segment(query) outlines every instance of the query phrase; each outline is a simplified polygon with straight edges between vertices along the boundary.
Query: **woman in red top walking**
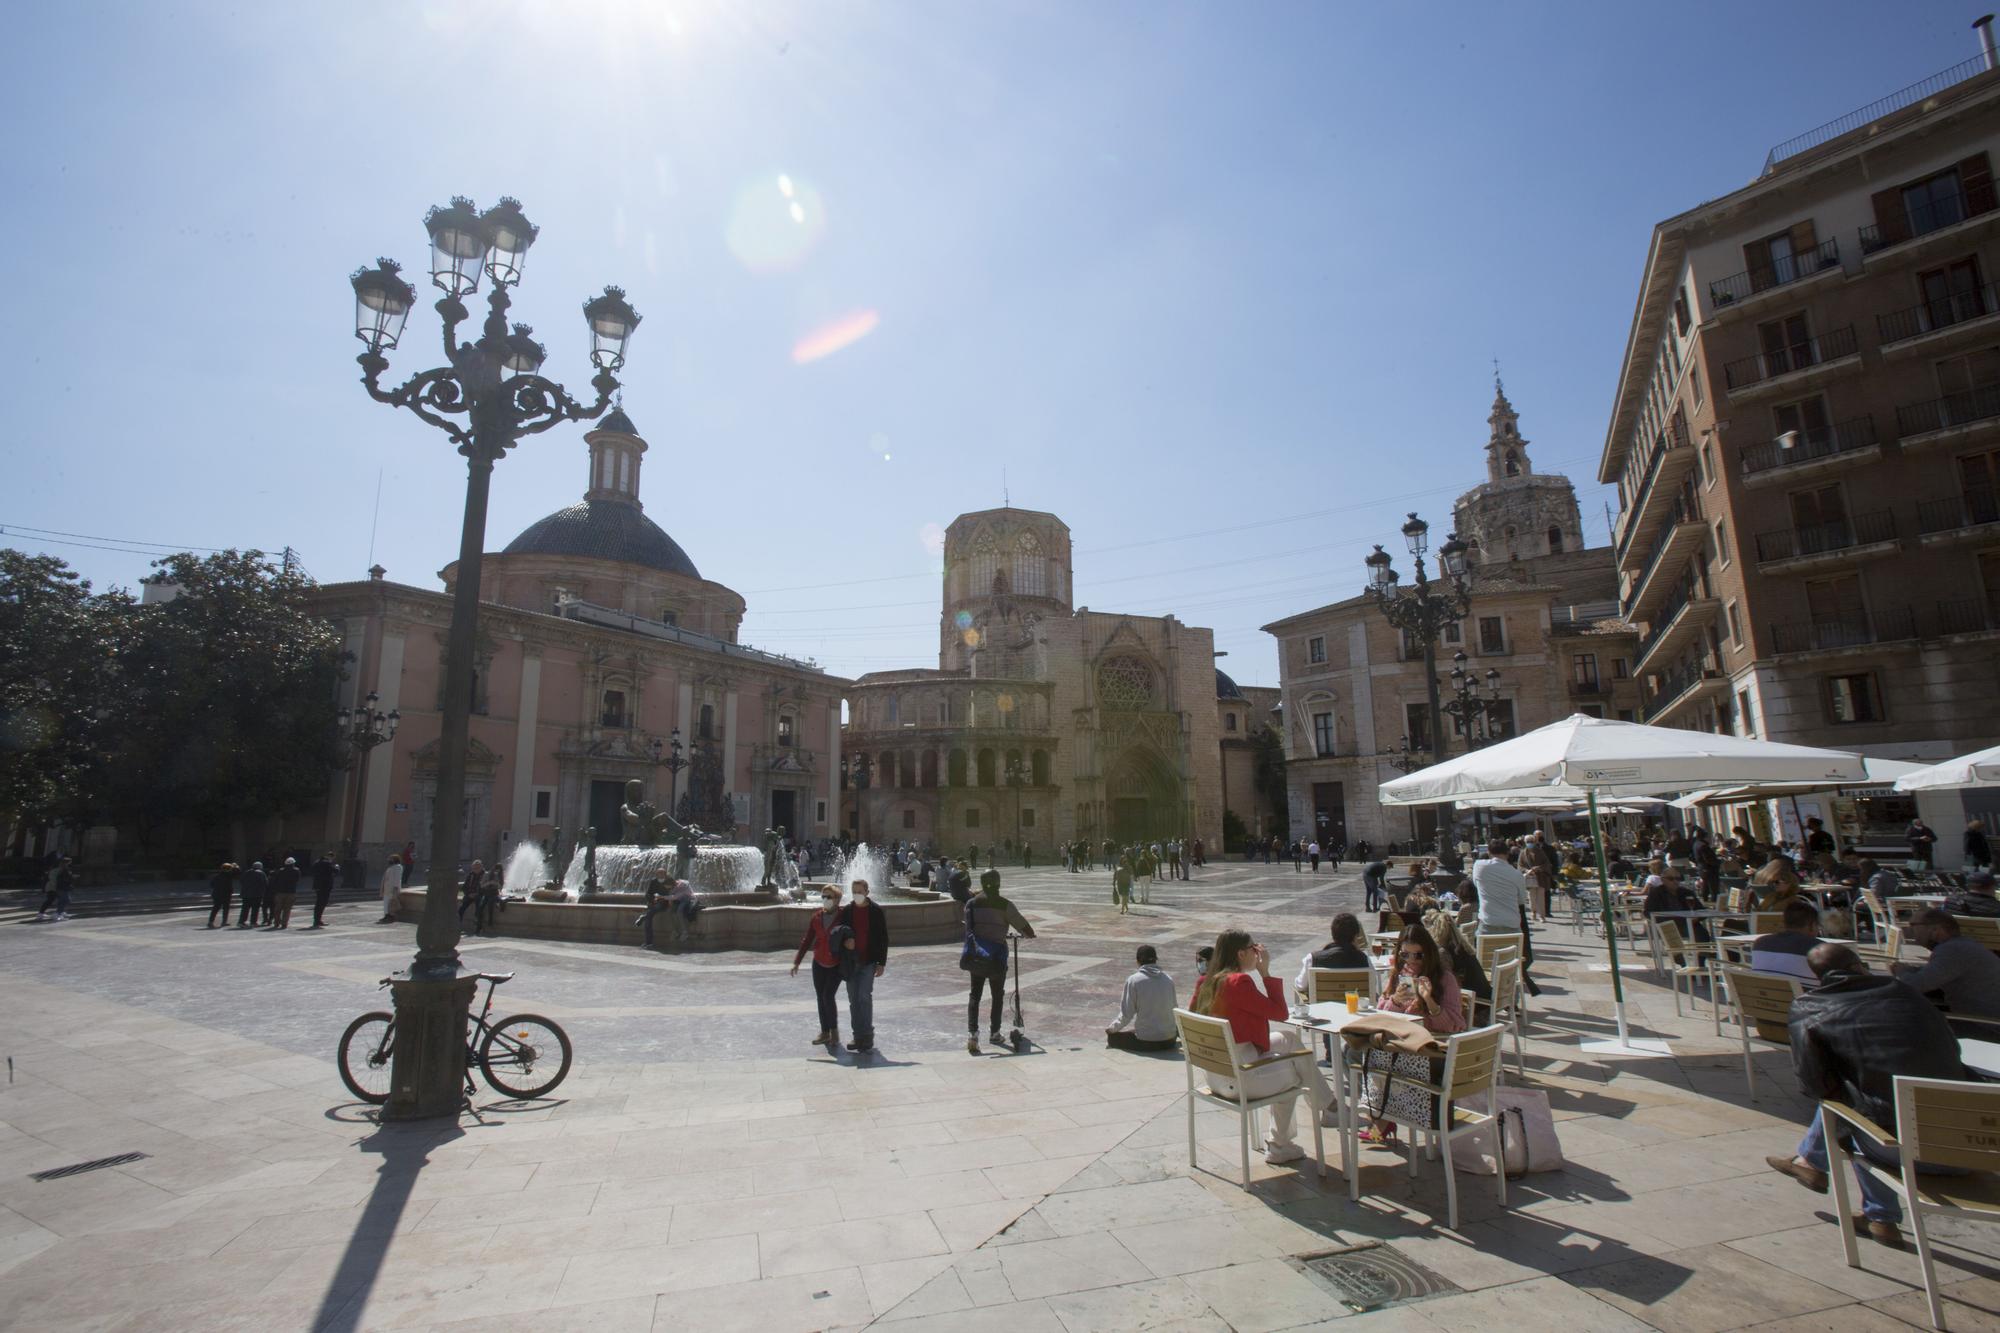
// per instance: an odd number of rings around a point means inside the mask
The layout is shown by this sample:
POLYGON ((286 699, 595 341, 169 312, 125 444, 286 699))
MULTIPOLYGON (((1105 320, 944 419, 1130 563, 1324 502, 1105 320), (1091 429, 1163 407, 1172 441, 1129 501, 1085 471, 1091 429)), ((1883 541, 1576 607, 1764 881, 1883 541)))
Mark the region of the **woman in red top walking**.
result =
POLYGON ((837 922, 841 893, 838 887, 829 885, 822 892, 822 909, 812 916, 791 967, 791 975, 795 976, 808 953, 812 955, 812 979, 818 1006, 821 1029, 811 1044, 824 1045, 832 1053, 839 1049, 836 996, 841 984, 839 957, 832 940, 832 931, 837 922))
MULTIPOLYGON (((1229 1020, 1238 1060, 1245 1063, 1273 1054, 1307 1050, 1296 1029, 1286 1026, 1273 1030, 1270 1023, 1289 1017, 1283 983, 1270 975, 1268 952, 1245 931, 1232 928, 1219 934, 1208 976, 1198 985, 1194 1006, 1200 1013, 1229 1020)), ((1333 1104, 1331 1090, 1312 1061, 1286 1061, 1249 1072, 1243 1083, 1243 1096, 1254 1099, 1271 1096, 1299 1086, 1317 1114, 1326 1115, 1333 1104)), ((1272 1107, 1272 1125, 1265 1144, 1265 1161, 1277 1165, 1306 1156, 1294 1134, 1295 1102, 1287 1100, 1272 1107)), ((1210 1089, 1223 1096, 1237 1096, 1237 1084, 1226 1078, 1209 1078, 1210 1089)))

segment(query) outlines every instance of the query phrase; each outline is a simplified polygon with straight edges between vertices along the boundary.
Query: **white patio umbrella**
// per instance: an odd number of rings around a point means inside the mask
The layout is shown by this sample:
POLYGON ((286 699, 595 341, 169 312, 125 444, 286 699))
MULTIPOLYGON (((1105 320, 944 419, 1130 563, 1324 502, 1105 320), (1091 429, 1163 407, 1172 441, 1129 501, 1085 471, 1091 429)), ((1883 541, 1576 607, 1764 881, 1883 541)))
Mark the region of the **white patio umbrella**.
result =
POLYGON ((1615 1048, 1641 1054, 1629 1040, 1610 904, 1609 877, 1600 818, 1600 798, 1608 796, 1662 796, 1706 786, 1775 783, 1817 784, 1820 789, 1866 779, 1862 758, 1845 752, 1595 718, 1580 714, 1382 784, 1377 791, 1384 806, 1433 804, 1479 796, 1582 798, 1588 805, 1602 886, 1601 909, 1613 987, 1618 1036, 1615 1048))
POLYGON ((1941 762, 1898 778, 1894 784, 1896 790, 1902 792, 2000 786, 2000 746, 1998 746, 1941 762))
MULTIPOLYGON (((1925 771, 1926 766, 1908 761, 1861 756, 1865 777, 1859 782, 1758 783, 1705 788, 1671 802, 1675 807, 1685 809, 1696 805, 1741 803, 1747 801, 1808 795, 1823 791, 1837 791, 1860 787, 1879 787, 1899 783, 1903 778, 1925 771)), ((1996 780, 2000 780, 2000 768, 1996 768, 1996 780)))

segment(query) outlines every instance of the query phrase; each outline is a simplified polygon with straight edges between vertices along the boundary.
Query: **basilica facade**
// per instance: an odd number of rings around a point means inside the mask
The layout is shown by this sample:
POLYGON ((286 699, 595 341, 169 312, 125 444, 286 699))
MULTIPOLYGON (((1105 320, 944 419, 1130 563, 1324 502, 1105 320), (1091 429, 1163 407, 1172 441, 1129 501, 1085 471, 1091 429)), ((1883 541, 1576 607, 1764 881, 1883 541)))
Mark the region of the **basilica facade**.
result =
POLYGON ((1070 531, 1054 514, 1008 507, 960 515, 946 531, 937 667, 868 673, 850 688, 842 827, 866 841, 908 839, 959 855, 969 846, 1050 849, 1074 837, 1127 841, 1192 834, 1219 848, 1223 805, 1219 688, 1212 632, 1176 620, 1074 607, 1070 531))
MULTIPOLYGON (((575 847, 587 828, 615 840, 625 782, 639 780, 649 801, 726 836, 747 840, 775 824, 797 837, 831 837, 837 832, 842 704, 848 682, 800 661, 739 643, 744 598, 702 575, 686 552, 644 512, 639 483, 647 445, 621 407, 582 437, 589 466, 583 498, 551 513, 484 558, 460 859, 502 859, 524 839, 575 847), (676 741, 685 767, 672 769, 676 741)), ((455 562, 440 571, 441 588, 391 582, 378 567, 366 581, 320 585, 313 605, 340 627, 351 659, 341 704, 375 693, 379 710, 400 712, 400 730, 332 784, 324 808, 291 817, 269 835, 273 845, 343 847, 357 829, 360 853, 374 874, 408 840, 428 860, 455 562)))

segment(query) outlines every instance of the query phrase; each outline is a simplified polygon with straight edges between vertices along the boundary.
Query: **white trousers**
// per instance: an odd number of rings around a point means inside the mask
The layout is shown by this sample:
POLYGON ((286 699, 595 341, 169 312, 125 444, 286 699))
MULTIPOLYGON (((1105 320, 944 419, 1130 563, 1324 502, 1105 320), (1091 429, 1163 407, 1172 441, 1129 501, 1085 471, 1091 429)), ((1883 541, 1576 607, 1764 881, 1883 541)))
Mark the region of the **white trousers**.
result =
MULTIPOLYGON (((1304 1092, 1317 1116, 1333 1105, 1334 1095, 1314 1060, 1293 1060, 1251 1071, 1244 1083, 1244 1092, 1249 1099, 1268 1097, 1304 1083, 1304 1092)), ((1271 1051, 1261 1053, 1250 1043, 1236 1043, 1236 1059, 1244 1064, 1264 1057, 1298 1051, 1310 1051, 1295 1028, 1274 1025, 1271 1030, 1271 1051)), ((1295 1098, 1270 1107, 1273 1127, 1266 1137, 1266 1147, 1295 1144, 1295 1098)), ((1211 1090, 1223 1096, 1236 1096, 1236 1083, 1226 1078, 1210 1078, 1211 1090)))

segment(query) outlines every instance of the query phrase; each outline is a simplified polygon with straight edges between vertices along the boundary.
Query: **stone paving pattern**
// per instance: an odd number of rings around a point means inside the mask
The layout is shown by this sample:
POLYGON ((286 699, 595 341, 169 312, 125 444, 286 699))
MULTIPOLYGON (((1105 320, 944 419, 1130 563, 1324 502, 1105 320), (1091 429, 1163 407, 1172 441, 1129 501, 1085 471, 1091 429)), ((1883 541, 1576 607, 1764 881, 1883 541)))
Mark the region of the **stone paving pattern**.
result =
MULTIPOLYGON (((1513 1183, 1505 1211, 1476 1183, 1461 1193, 1461 1228, 1445 1230, 1441 1169, 1431 1162, 1412 1180, 1400 1153, 1366 1150, 1361 1204, 1347 1201, 1343 1176, 1253 1162, 1253 1188, 1237 1186, 1234 1116, 1198 1111, 1199 1168, 1188 1167, 1184 1068, 1177 1059, 1105 1052, 1100 1034, 1136 942, 1154 941, 1176 975, 1224 922, 1243 921, 1291 965, 1334 910, 1359 902, 1353 878, 1237 864, 1170 888, 1129 918, 1110 910, 1106 875, 1011 871, 1007 887, 1038 927, 1023 979, 1032 1054, 966 1056, 955 947, 898 950, 878 991, 880 1058, 860 1066, 804 1045, 813 1025, 809 989, 772 955, 674 955, 510 940, 466 942, 472 965, 523 973, 501 996, 562 1020, 578 1043, 576 1072, 548 1102, 513 1104, 488 1092, 458 1125, 381 1126, 339 1086, 332 1049, 350 1016, 378 1004, 370 983, 408 960, 410 928, 371 925, 367 907, 341 905, 326 932, 206 932, 198 915, 103 916, 43 927, 0 911, 0 996, 10 1012, 12 1078, 0 1095, 0 1326, 30 1329, 757 1329, 1049 1330, 1354 1328, 1485 1329, 1531 1320, 1545 1329, 1890 1329, 1928 1325, 1914 1256, 1862 1243, 1864 1269, 1843 1266, 1829 1200, 1767 1171, 1762 1156, 1789 1148, 1807 1114, 1780 1048, 1760 1050, 1757 1101, 1746 1098, 1739 1047, 1700 1016, 1676 1020, 1670 994, 1640 965, 1626 974, 1636 1029, 1673 1038, 1672 1059, 1586 1059, 1576 1042, 1611 1025, 1601 942, 1558 925, 1540 937, 1528 1080, 1551 1095, 1569 1167, 1513 1183), (1300 1258, 1367 1242, 1385 1242, 1462 1290, 1377 1312, 1354 1315, 1300 1258), (28 1173, 136 1150, 146 1159, 46 1182, 28 1173)), ((1955 1227, 1940 1263, 1954 1329, 2000 1327, 2000 1229, 1955 1227)))

